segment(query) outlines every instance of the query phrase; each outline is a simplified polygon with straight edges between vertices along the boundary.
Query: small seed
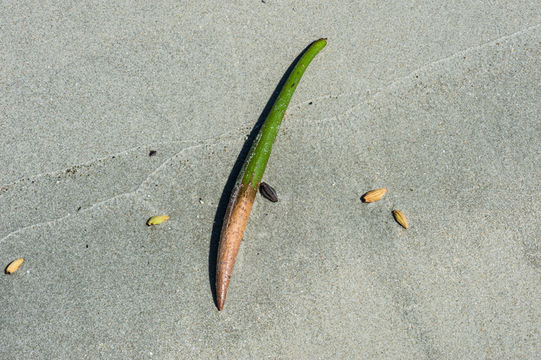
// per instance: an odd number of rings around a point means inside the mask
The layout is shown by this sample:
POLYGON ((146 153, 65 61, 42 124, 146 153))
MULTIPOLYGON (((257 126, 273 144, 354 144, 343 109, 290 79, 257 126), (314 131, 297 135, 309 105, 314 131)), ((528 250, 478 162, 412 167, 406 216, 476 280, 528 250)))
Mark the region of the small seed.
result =
POLYGON ((406 229, 410 228, 409 227, 407 220, 404 214, 399 210, 393 210, 393 212, 392 212, 395 219, 400 225, 406 229))
POLYGON ((150 150, 149 155, 151 157, 156 155, 157 153, 157 151, 155 150, 150 150))
POLYGON ((149 219, 148 218, 147 225, 149 226, 161 224, 161 223, 170 219, 170 216, 166 215, 157 215, 159 216, 154 216, 149 219))
POLYGON ((261 195, 267 199, 272 202, 277 202, 278 200, 277 194, 274 188, 273 188, 268 184, 264 182, 261 182, 259 188, 261 195))
POLYGON ((364 194, 361 198, 363 202, 368 203, 375 202, 379 200, 384 196, 388 189, 384 188, 380 188, 380 189, 371 190, 364 194))
POLYGON ((24 261, 24 258, 18 258, 10 263, 6 268, 5 271, 6 274, 11 274, 18 270, 24 261))

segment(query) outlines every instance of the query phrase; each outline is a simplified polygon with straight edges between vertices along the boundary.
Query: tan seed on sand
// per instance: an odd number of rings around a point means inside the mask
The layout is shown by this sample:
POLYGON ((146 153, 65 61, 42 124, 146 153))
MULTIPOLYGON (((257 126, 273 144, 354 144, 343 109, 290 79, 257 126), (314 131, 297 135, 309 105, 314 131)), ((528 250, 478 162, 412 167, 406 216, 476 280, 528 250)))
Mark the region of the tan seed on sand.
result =
POLYGON ((399 210, 393 210, 393 215, 395 219, 400 225, 406 229, 410 228, 409 227, 407 220, 404 214, 399 210))
POLYGON ((369 191, 362 196, 362 201, 366 203, 369 203, 378 201, 384 196, 387 191, 386 187, 373 190, 369 191))
POLYGON ((159 216, 154 216, 149 219, 148 218, 147 225, 149 226, 161 224, 161 223, 170 219, 170 216, 166 215, 157 215, 159 216))
POLYGON ((24 261, 24 258, 18 258, 10 263, 6 268, 5 271, 6 274, 11 274, 18 270, 24 261))

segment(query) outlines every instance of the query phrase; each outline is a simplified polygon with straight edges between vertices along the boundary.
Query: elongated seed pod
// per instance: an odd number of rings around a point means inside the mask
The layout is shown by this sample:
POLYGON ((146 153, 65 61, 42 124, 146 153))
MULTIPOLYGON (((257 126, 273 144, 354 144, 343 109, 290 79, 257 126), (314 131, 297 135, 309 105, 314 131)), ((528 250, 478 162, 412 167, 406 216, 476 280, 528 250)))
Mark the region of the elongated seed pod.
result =
POLYGON ((311 44, 299 59, 282 88, 251 148, 240 174, 229 202, 222 228, 218 250, 216 277, 217 310, 222 310, 225 302, 228 287, 240 245, 253 203, 270 155, 271 150, 283 118, 292 96, 304 72, 311 61, 327 43, 326 39, 319 39, 311 44))

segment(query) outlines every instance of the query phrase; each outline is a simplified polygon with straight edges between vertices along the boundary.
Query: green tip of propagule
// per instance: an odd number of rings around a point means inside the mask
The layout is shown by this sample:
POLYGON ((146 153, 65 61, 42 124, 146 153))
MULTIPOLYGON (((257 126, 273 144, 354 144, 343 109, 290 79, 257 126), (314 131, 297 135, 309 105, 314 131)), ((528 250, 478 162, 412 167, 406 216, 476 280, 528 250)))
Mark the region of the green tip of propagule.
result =
POLYGON ((260 130, 258 140, 253 144, 241 174, 242 180, 242 184, 251 184, 255 187, 259 186, 261 181, 277 134, 286 110, 294 92, 307 67, 320 50, 326 46, 327 40, 325 37, 315 41, 307 48, 299 59, 286 81, 260 130))

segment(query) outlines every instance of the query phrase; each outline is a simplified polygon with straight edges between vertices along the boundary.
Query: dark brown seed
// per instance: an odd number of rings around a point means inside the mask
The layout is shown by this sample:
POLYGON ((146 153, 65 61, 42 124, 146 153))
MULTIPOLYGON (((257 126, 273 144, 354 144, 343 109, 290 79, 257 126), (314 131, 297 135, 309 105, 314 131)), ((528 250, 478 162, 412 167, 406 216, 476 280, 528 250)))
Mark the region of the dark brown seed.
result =
POLYGON ((156 155, 157 153, 157 151, 156 150, 152 150, 149 152, 149 156, 151 156, 151 157, 156 155))
POLYGON ((268 184, 264 182, 261 182, 259 189, 262 196, 272 202, 277 202, 278 200, 277 194, 274 188, 273 188, 268 184))

